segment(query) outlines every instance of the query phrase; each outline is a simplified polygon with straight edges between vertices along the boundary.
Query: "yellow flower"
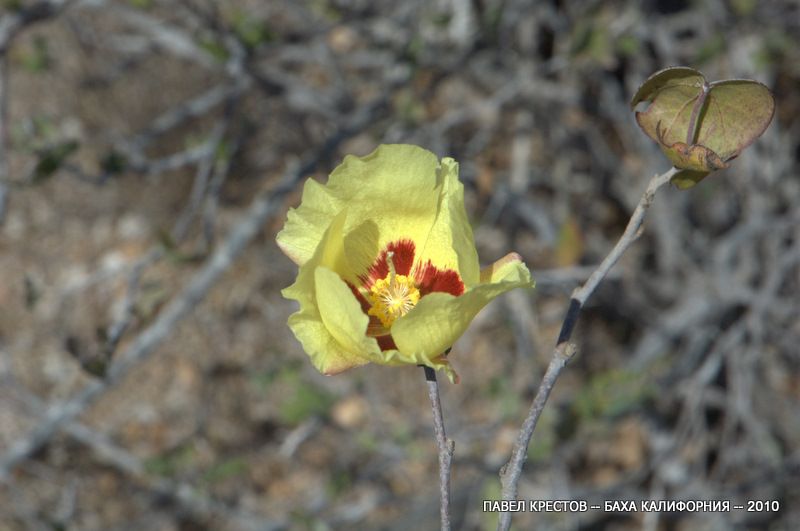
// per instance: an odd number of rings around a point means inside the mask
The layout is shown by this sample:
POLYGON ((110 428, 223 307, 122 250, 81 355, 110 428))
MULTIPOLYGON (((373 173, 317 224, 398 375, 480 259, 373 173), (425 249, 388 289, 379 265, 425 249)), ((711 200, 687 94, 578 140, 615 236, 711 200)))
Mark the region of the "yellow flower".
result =
POLYGON ((413 145, 382 145, 366 157, 347 156, 323 185, 313 180, 306 181, 300 207, 290 210, 284 229, 277 235, 277 243, 286 255, 300 266, 296 282, 282 292, 285 297, 299 302, 300 310, 289 318, 289 325, 318 370, 329 375, 371 362, 386 365, 424 365, 446 371, 452 382, 457 378, 446 357, 446 352, 462 334, 479 310, 498 295, 517 287, 534 287, 528 270, 517 253, 512 253, 481 271, 470 225, 465 212, 463 186, 458 179, 458 164, 449 157, 439 162, 433 153, 413 145))

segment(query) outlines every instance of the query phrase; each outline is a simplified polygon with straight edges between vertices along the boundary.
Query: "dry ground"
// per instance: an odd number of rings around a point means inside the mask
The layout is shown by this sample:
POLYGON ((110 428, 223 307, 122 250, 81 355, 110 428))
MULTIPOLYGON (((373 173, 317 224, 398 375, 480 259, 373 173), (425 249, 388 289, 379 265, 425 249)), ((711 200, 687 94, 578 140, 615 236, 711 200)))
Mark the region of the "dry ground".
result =
POLYGON ((514 249, 523 256, 539 282, 536 291, 506 295, 483 312, 450 355, 463 383, 442 385, 445 421, 456 448, 453 470, 453 517, 456 529, 494 528, 494 515, 481 513, 482 500, 499 495, 498 476, 553 347, 570 292, 612 248, 648 179, 668 166, 653 143, 637 130, 627 103, 639 83, 657 69, 680 63, 702 69, 709 79, 752 77, 774 88, 778 107, 771 129, 732 165, 688 192, 665 188, 657 197, 642 237, 591 299, 574 336, 579 353, 560 378, 532 442, 519 496, 525 499, 630 500, 776 500, 779 511, 518 514, 516 529, 711 530, 800 528, 800 122, 800 7, 793 1, 526 2, 522 0, 350 1, 53 0, 2 2, 3 83, 2 222, 0 229, 0 464, 41 425, 47 405, 57 406, 89 387, 99 389, 92 403, 14 465, 0 490, 0 530, 434 529, 438 521, 436 454, 422 370, 368 367, 329 378, 316 373, 285 324, 294 306, 279 295, 296 271, 273 242, 288 207, 299 200, 297 177, 323 178, 346 153, 365 154, 382 142, 416 143, 459 160, 480 255, 488 263, 514 249), (287 181, 292 187, 249 244, 164 338, 120 379, 113 375, 121 360, 225 244, 257 198, 267 198, 287 181))

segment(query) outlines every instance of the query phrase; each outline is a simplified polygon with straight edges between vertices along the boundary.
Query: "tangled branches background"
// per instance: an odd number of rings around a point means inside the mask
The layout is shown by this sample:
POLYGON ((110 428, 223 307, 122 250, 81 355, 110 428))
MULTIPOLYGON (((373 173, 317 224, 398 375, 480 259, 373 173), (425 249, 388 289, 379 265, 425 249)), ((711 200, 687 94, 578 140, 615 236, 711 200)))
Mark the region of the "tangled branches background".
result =
POLYGON ((8 0, 0 17, 0 492, 0 529, 433 529, 438 521, 437 464, 424 385, 418 370, 369 367, 330 379, 315 373, 284 323, 294 308, 278 294, 295 270, 273 244, 286 208, 297 203, 300 179, 323 176, 347 153, 365 154, 382 142, 416 143, 460 161, 480 254, 490 261, 515 248, 535 271, 537 291, 510 294, 482 313, 451 355, 464 383, 442 388, 447 434, 455 440, 452 520, 459 529, 494 528, 495 516, 481 513, 482 500, 499 496, 498 476, 550 354, 570 292, 611 249, 648 179, 668 166, 654 144, 637 130, 627 102, 640 81, 662 67, 683 64, 701 69, 709 79, 752 77, 774 88, 778 111, 768 132, 731 166, 690 191, 663 190, 650 210, 644 235, 590 300, 574 337, 579 351, 560 379, 534 436, 520 490, 523 499, 577 499, 597 503, 613 499, 779 500, 779 512, 517 514, 517 526, 548 529, 800 529, 800 178, 800 6, 790 0, 551 2, 512 0, 367 1, 8 0))

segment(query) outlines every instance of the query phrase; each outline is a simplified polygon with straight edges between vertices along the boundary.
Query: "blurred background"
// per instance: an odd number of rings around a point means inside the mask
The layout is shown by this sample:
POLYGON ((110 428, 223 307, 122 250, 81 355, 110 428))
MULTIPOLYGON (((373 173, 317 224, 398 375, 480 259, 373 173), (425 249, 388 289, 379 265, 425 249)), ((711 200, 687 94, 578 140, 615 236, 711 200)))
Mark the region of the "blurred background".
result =
POLYGON ((698 67, 709 79, 754 78, 773 88, 778 106, 770 129, 731 165, 687 192, 665 187, 657 196, 642 236, 591 298, 573 337, 579 352, 558 380, 530 447, 520 489, 522 499, 680 500, 778 501, 778 511, 517 514, 515 529, 667 530, 800 529, 800 122, 800 4, 793 0, 628 1, 390 0, 2 0, 0 35, 0 530, 438 529, 437 457, 422 370, 370 366, 329 378, 316 373, 285 324, 295 307, 279 295, 297 272, 273 242, 306 177, 323 179, 346 153, 365 155, 381 143, 414 143, 459 161, 481 261, 487 264, 515 249, 536 275, 537 289, 506 294, 483 311, 449 355, 463 382, 440 382, 446 427, 456 446, 452 483, 454 529, 495 529, 496 515, 482 513, 482 500, 499 497, 499 474, 550 357, 571 290, 586 278, 616 242, 649 178, 669 167, 655 144, 638 130, 627 102, 645 77, 671 64, 698 67))

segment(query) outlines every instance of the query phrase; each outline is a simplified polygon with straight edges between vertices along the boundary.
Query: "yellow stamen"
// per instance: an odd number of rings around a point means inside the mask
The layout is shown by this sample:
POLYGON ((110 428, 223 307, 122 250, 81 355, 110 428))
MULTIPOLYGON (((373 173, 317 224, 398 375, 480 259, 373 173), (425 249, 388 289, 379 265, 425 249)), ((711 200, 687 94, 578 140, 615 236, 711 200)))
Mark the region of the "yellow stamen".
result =
POLYGON ((413 279, 405 275, 397 275, 393 262, 393 252, 388 252, 387 257, 387 264, 389 268, 389 273, 386 278, 376 281, 372 286, 368 295, 371 305, 368 314, 378 317, 385 328, 390 328, 393 322, 410 311, 418 303, 420 296, 419 291, 415 285, 413 279))

